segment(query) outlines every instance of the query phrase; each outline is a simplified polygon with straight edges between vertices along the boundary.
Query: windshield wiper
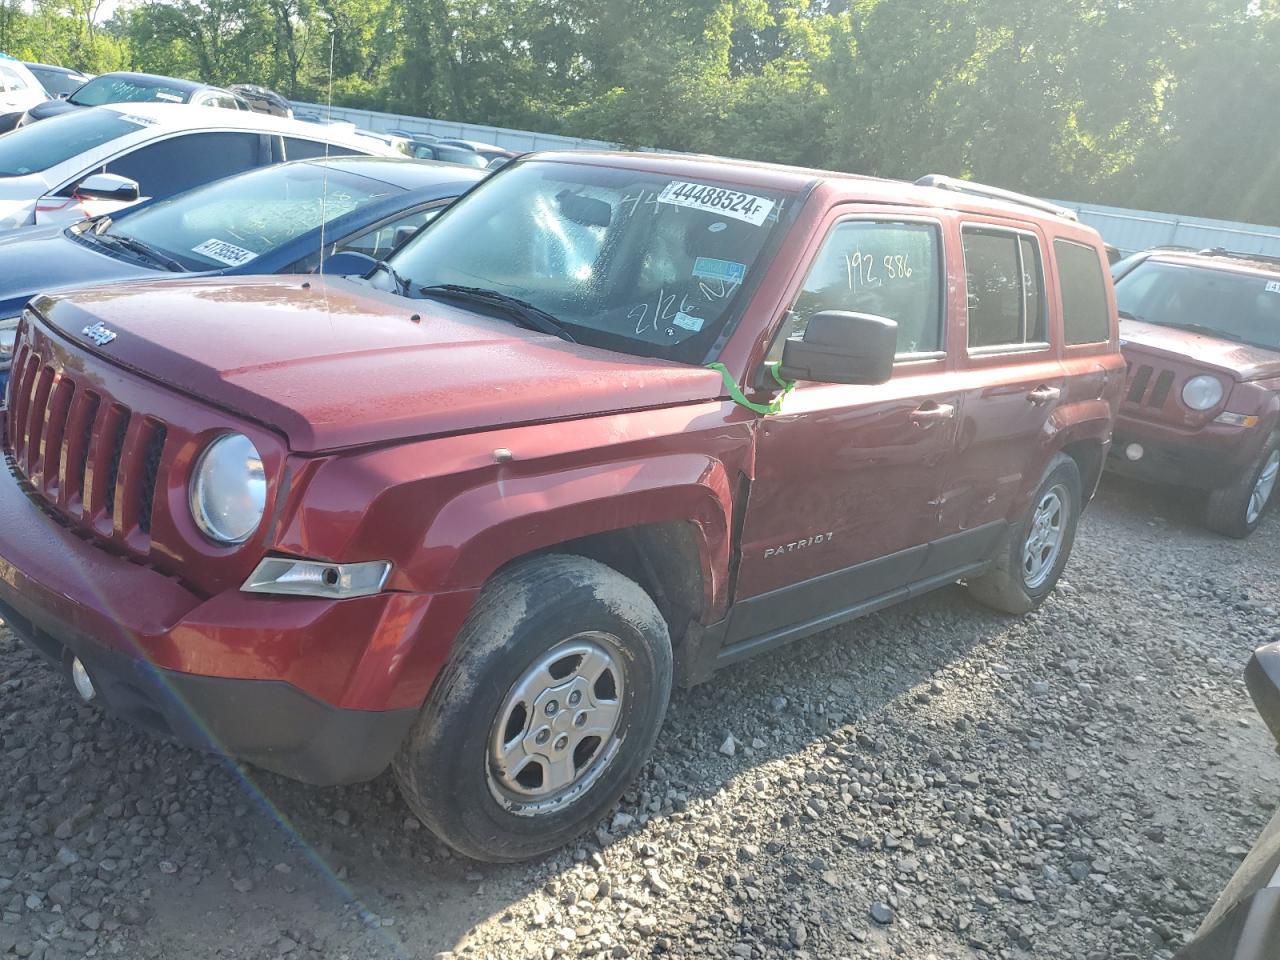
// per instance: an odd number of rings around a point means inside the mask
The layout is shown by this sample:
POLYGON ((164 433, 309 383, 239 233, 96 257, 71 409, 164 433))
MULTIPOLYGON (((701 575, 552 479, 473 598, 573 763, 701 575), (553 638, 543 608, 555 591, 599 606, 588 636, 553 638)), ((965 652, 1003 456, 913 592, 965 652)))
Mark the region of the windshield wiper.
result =
POLYGON ((1214 328, 1207 325, 1191 322, 1169 322, 1154 320, 1148 321, 1156 325, 1205 334, 1242 343, 1244 338, 1236 334, 1214 328))
POLYGON ((423 295, 477 303, 497 308, 523 327, 558 337, 572 343, 577 342, 562 322, 547 312, 526 301, 490 289, 454 284, 438 284, 418 287, 418 292, 423 295))
POLYGON ((1145 322, 1141 316, 1125 310, 1119 310, 1118 315, 1120 319, 1125 319, 1145 322))
POLYGON ((120 235, 105 233, 94 233, 94 239, 107 245, 115 245, 128 250, 172 272, 187 272, 186 268, 178 261, 164 254, 147 244, 134 238, 120 235))

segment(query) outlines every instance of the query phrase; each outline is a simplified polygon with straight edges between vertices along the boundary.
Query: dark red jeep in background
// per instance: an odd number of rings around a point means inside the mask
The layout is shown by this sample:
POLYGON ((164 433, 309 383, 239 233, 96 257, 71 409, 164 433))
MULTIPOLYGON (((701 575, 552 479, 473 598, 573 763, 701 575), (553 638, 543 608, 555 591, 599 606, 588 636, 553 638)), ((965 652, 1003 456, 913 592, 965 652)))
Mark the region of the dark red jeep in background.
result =
POLYGON ((272 278, 161 283, 38 298, 22 320, 9 399, 5 472, 0 477, 0 611, 10 626, 62 666, 79 692, 148 727, 320 785, 374 777, 392 763, 409 805, 444 841, 474 858, 511 861, 555 848, 601 817, 640 769, 662 723, 672 682, 701 682, 720 666, 963 578, 977 598, 1005 612, 1027 612, 1054 588, 1106 456, 1123 377, 1112 291, 1100 237, 1044 203, 933 177, 917 185, 705 158, 569 153, 516 160, 364 279, 272 278))
POLYGON ((1207 526, 1230 537, 1245 537, 1255 530, 1274 495, 1280 473, 1280 260, 1220 251, 1187 252, 1159 250, 1138 254, 1114 266, 1114 273, 1128 375, 1109 466, 1116 471, 1148 480, 1207 490, 1207 526))

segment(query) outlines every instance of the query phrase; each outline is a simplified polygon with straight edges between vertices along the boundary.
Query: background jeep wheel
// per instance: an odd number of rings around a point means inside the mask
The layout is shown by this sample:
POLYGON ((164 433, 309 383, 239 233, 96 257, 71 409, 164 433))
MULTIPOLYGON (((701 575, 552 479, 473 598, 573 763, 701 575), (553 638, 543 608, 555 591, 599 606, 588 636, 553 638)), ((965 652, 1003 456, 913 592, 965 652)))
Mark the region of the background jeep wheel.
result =
POLYGON ((425 824, 448 845, 474 859, 498 862, 522 860, 558 848, 601 819, 635 777, 652 748, 667 708, 672 678, 672 652, 666 624, 650 597, 638 585, 608 566, 580 557, 547 554, 500 571, 484 588, 456 641, 454 651, 393 764, 405 800, 425 824))
POLYGON ((1061 575, 1069 557, 1081 511, 1082 497, 1079 470, 1074 460, 1063 454, 1056 454, 1032 500, 1027 515, 1012 531, 1002 552, 989 572, 968 582, 968 590, 978 601, 1003 612, 1022 615, 1037 607, 1052 591, 1061 575))
POLYGON ((1257 460, 1231 485, 1211 491, 1208 498, 1205 524, 1215 532, 1238 539, 1246 538, 1259 526, 1267 507, 1273 499, 1280 477, 1280 436, 1274 436, 1265 445, 1257 460))

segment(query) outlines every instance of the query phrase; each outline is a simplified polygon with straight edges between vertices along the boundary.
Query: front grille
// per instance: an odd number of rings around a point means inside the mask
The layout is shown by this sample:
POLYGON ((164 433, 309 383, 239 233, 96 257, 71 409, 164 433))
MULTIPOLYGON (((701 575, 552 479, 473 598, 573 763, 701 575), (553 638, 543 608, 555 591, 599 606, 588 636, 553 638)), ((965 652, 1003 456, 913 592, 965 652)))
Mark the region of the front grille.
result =
POLYGON ((120 538, 138 551, 146 547, 132 538, 138 533, 149 536, 167 428, 162 421, 135 413, 100 392, 82 387, 73 376, 55 371, 24 345, 15 359, 7 428, 11 461, 20 478, 60 516, 73 525, 87 527, 102 536, 120 538))
POLYGON ((1157 372, 1151 365, 1140 365, 1135 368, 1130 366, 1126 399, 1128 403, 1136 404, 1155 409, 1163 409, 1175 380, 1175 371, 1165 369, 1157 372), (1151 383, 1154 376, 1154 385, 1151 383))

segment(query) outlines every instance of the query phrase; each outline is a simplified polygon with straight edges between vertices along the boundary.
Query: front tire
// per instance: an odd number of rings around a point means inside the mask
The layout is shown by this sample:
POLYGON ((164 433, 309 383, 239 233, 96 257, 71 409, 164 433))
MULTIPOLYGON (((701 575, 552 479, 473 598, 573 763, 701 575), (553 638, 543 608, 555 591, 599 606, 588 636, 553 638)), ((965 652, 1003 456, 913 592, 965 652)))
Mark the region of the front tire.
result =
POLYGON ((632 580, 596 561, 570 555, 544 555, 500 571, 483 589, 455 644, 455 649, 393 764, 405 800, 427 827, 452 848, 475 860, 510 863, 543 854, 569 842, 602 817, 635 778, 653 746, 666 711, 672 683, 672 649, 666 624, 650 597, 632 580))
POLYGON ((1280 476, 1280 436, 1273 436, 1264 446, 1260 455, 1232 485, 1210 491, 1206 513, 1206 526, 1214 532, 1237 539, 1246 538, 1256 530, 1274 496, 1280 476))
POLYGON ((1079 469, 1075 461, 1067 455, 1059 453, 1051 461, 1045 476, 1032 498, 1027 514, 1012 531, 1004 548, 990 571, 968 582, 968 590, 980 602, 997 610, 1012 614, 1024 614, 1038 607, 1056 586, 1070 556, 1083 502, 1079 469))

